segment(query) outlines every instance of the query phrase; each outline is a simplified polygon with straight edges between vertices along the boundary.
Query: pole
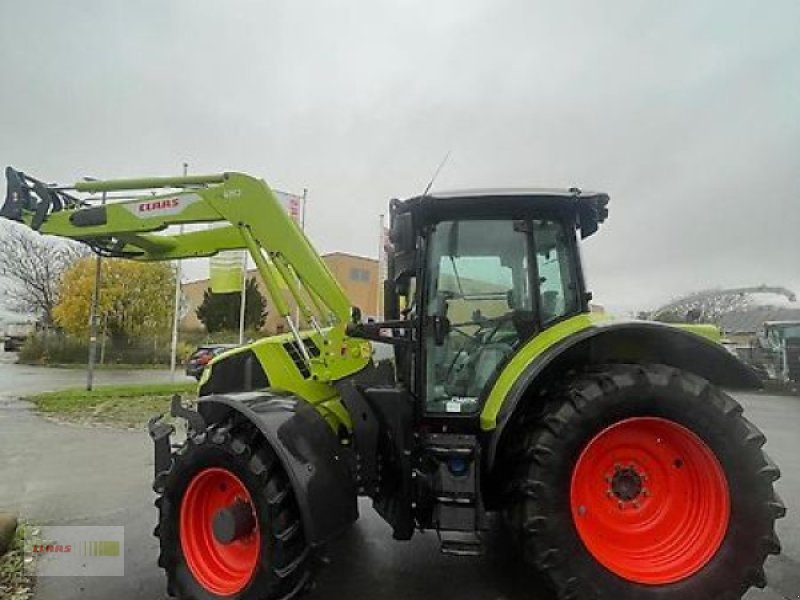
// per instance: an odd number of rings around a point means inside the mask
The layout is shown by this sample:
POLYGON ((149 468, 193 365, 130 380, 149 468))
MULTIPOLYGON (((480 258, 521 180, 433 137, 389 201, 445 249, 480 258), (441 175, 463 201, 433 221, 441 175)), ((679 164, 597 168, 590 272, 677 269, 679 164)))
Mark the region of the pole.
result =
MULTIPOLYGON (((175 270, 176 272, 176 279, 174 301, 173 321, 172 325, 171 348, 170 366, 171 380, 174 381, 176 373, 179 316, 181 295, 181 265, 180 260, 176 260, 175 270)), ((187 177, 188 167, 188 163, 183 162, 183 177, 187 177)), ((183 234, 183 225, 181 225, 180 233, 183 234)))
MULTIPOLYGON (((92 391, 94 382, 94 371, 97 357, 98 313, 99 299, 101 280, 101 268, 102 258, 98 253, 95 263, 95 277, 92 303, 90 311, 90 326, 89 349, 87 376, 87 391, 92 391)), ((106 204, 107 193, 103 191, 101 202, 102 206, 106 204)))
MULTIPOLYGON (((305 232, 306 215, 307 193, 308 192, 307 188, 303 188, 302 203, 300 223, 301 230, 305 232)), ((299 306, 296 306, 295 313, 295 323, 297 328, 300 329, 300 310, 299 306)))
POLYGON ((306 187, 303 190, 302 200, 301 223, 301 229, 305 232, 306 218, 306 213, 307 195, 308 191, 306 187))
POLYGON ((385 260, 385 218, 384 214, 380 214, 379 221, 379 240, 378 255, 377 278, 376 301, 376 319, 383 320, 384 314, 381 300, 383 292, 383 267, 385 260))
POLYGON ((239 344, 241 347, 244 343, 245 324, 246 304, 247 272, 247 253, 243 251, 242 254, 243 263, 242 268, 242 280, 240 304, 239 325, 239 344))

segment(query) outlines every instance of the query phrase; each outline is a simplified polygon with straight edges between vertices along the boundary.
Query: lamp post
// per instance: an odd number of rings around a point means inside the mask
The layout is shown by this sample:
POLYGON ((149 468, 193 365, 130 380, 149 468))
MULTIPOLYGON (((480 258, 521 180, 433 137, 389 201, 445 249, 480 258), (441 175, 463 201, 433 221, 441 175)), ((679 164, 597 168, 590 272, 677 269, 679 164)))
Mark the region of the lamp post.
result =
MULTIPOLYGON (((94 375, 97 353, 98 319, 98 310, 101 280, 101 269, 102 257, 97 253, 95 264, 95 277, 92 303, 90 313, 90 326, 89 349, 86 391, 92 391, 94 382, 94 375)), ((107 197, 105 190, 102 194, 101 204, 105 206, 107 197)))

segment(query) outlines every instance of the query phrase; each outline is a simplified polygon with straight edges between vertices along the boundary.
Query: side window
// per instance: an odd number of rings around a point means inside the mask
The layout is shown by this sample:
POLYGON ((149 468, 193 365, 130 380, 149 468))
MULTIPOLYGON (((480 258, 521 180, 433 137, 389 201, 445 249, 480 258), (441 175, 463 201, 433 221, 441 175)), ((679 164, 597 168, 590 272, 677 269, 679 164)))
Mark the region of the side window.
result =
POLYGON ((545 324, 578 311, 579 304, 577 284, 575 277, 575 263, 567 228, 562 223, 551 221, 534 221, 534 239, 538 266, 541 322, 545 324))

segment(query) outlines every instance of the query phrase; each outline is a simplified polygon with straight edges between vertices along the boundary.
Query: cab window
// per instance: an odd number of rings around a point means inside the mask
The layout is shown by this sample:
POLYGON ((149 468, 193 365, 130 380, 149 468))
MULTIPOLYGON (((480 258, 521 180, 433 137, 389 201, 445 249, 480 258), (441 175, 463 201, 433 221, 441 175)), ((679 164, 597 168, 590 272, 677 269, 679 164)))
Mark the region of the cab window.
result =
POLYGON ((541 324, 546 325, 563 317, 578 312, 580 303, 572 241, 569 236, 575 234, 565 224, 557 221, 539 220, 534 222, 534 240, 539 281, 539 303, 541 324))
POLYGON ((522 314, 533 315, 533 306, 528 257, 532 255, 529 229, 511 220, 469 220, 438 223, 431 233, 428 260, 429 279, 426 292, 426 312, 429 322, 445 322, 450 326, 437 337, 432 329, 425 334, 425 370, 427 411, 434 413, 466 413, 477 411, 479 397, 498 369, 512 353, 521 338, 513 322, 522 314))

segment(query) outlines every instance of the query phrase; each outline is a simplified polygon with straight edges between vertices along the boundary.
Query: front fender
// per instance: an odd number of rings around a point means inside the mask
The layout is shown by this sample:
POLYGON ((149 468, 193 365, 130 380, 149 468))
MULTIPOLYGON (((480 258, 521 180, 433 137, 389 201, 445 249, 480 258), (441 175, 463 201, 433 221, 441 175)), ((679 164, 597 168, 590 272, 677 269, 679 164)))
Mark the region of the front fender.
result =
POLYGON ((311 405, 293 395, 262 391, 205 396, 198 401, 198 411, 207 422, 221 422, 236 413, 256 426, 276 453, 290 480, 298 505, 307 541, 313 546, 322 544, 340 533, 358 517, 355 485, 341 446, 329 425, 311 405))
POLYGON ((662 323, 639 321, 616 322, 585 314, 565 320, 532 339, 515 354, 497 378, 481 413, 481 428, 491 436, 487 458, 491 469, 502 432, 519 405, 530 396, 529 391, 548 381, 552 381, 571 369, 580 369, 588 365, 614 362, 666 364, 702 377, 721 387, 737 389, 758 389, 762 385, 755 372, 718 344, 695 333, 662 323))

